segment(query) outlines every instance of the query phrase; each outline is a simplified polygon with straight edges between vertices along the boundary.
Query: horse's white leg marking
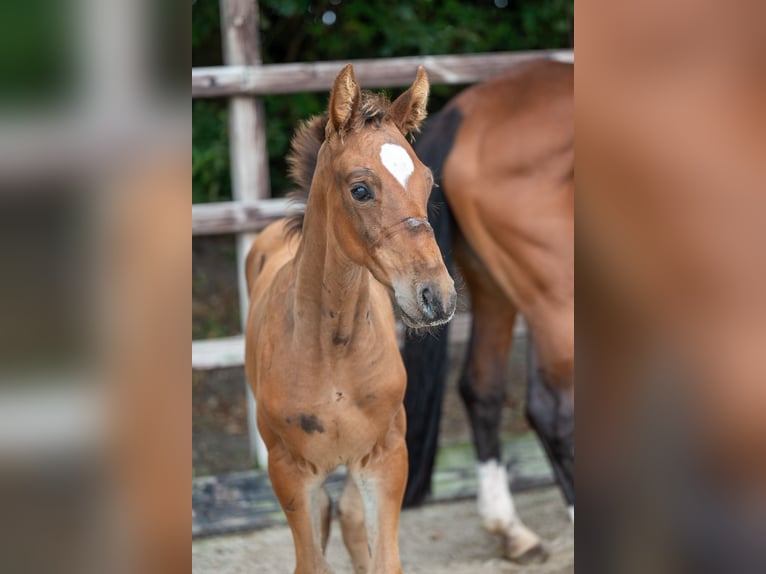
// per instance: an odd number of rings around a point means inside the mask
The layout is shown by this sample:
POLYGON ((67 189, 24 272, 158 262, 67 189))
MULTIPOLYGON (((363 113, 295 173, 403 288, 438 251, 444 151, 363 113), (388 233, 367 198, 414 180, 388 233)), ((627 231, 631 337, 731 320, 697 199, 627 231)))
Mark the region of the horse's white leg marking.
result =
POLYGON ((378 494, 375 481, 367 476, 362 477, 354 477, 363 501, 365 523, 369 548, 371 555, 374 550, 377 543, 378 529, 378 494))
POLYGON ((478 496, 478 509, 484 528, 490 532, 504 535, 508 541, 510 550, 514 556, 519 556, 540 543, 539 538, 523 524, 516 511, 509 488, 507 472, 504 466, 493 458, 486 462, 478 464, 479 491, 478 496))
POLYGON ((321 549, 322 526, 321 505, 321 482, 318 486, 312 484, 310 487, 309 501, 312 530, 312 536, 316 549, 321 549))
POLYGON ((380 153, 380 158, 382 163, 401 185, 406 188, 407 181, 414 170, 414 165, 412 160, 406 150, 402 147, 395 144, 386 143, 381 146, 380 153))
POLYGON ((515 516, 515 508, 508 489, 508 481, 506 469, 495 460, 493 459, 478 465, 479 490, 478 495, 478 509, 485 528, 490 531, 499 531, 512 522, 515 516))

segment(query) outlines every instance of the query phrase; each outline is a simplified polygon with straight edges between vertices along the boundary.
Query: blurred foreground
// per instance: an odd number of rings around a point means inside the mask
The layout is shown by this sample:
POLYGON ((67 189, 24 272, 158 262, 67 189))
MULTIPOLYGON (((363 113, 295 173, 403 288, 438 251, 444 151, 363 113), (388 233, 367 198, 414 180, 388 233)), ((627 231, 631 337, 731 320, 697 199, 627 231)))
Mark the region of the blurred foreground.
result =
POLYGON ((766 333, 766 106, 766 39, 757 24, 766 15, 764 3, 667 2, 579 3, 575 81, 578 200, 576 211, 577 337, 577 447, 578 561, 584 572, 766 572, 766 333))
POLYGON ((190 108, 187 83, 186 26, 180 10, 172 19, 181 29, 168 28, 168 16, 151 3, 85 0, 5 4, 0 17, 0 276, 0 572, 142 573, 188 571, 190 414, 189 371, 190 293, 189 177, 190 108))

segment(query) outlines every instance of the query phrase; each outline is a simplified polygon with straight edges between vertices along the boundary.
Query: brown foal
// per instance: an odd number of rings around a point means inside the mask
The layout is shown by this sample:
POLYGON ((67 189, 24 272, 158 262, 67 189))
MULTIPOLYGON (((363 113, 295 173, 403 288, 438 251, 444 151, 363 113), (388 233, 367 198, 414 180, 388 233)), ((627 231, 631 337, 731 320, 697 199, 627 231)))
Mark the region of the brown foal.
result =
POLYGON ((330 501, 322 486, 328 474, 342 464, 350 473, 338 504, 342 535, 357 572, 401 572, 398 544, 398 521, 407 475, 403 398, 407 381, 395 334, 394 305, 408 327, 425 327, 449 321, 454 311, 456 298, 453 281, 446 270, 426 216, 426 206, 433 182, 430 171, 419 161, 405 138, 425 117, 429 83, 422 67, 413 85, 393 103, 360 90, 350 64, 341 71, 332 87, 327 115, 307 121, 293 140, 292 173, 306 195, 305 216, 274 223, 257 238, 249 254, 247 270, 251 299, 246 338, 246 372, 256 398, 258 426, 269 452, 269 471, 273 488, 286 514, 294 538, 297 573, 331 572, 323 553, 329 535, 330 501))

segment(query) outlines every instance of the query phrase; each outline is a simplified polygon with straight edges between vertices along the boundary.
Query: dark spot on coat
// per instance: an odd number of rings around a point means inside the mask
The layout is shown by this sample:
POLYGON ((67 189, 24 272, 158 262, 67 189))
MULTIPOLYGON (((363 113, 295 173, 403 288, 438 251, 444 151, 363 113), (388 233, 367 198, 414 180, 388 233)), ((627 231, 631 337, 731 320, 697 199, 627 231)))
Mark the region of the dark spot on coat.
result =
POLYGON ((312 434, 314 432, 324 433, 325 429, 319 420, 316 415, 309 415, 301 413, 299 416, 299 424, 302 429, 308 434, 312 434))
POLYGON ((375 393, 368 393, 364 398, 356 401, 356 406, 361 409, 366 408, 369 404, 369 403, 373 401, 377 398, 375 393))
POLYGON ((333 337, 333 344, 337 346, 347 346, 350 340, 350 336, 341 336, 337 333, 335 333, 333 337))
POLYGON ((336 391, 336 401, 339 401, 344 398, 344 396, 342 392, 340 391, 336 391))
POLYGON ((293 505, 295 501, 294 496, 284 507, 285 512, 291 512, 289 513, 295 512, 295 509, 293 505))

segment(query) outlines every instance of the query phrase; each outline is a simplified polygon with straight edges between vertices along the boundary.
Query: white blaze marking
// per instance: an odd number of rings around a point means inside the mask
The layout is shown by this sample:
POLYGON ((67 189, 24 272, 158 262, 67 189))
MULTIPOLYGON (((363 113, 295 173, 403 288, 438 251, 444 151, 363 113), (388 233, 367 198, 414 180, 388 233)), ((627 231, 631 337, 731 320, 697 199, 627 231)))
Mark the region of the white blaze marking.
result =
POLYGON ((380 154, 381 162, 397 180, 402 186, 406 188, 407 181, 414 170, 414 165, 412 160, 406 150, 402 147, 395 144, 386 143, 381 146, 380 154))

